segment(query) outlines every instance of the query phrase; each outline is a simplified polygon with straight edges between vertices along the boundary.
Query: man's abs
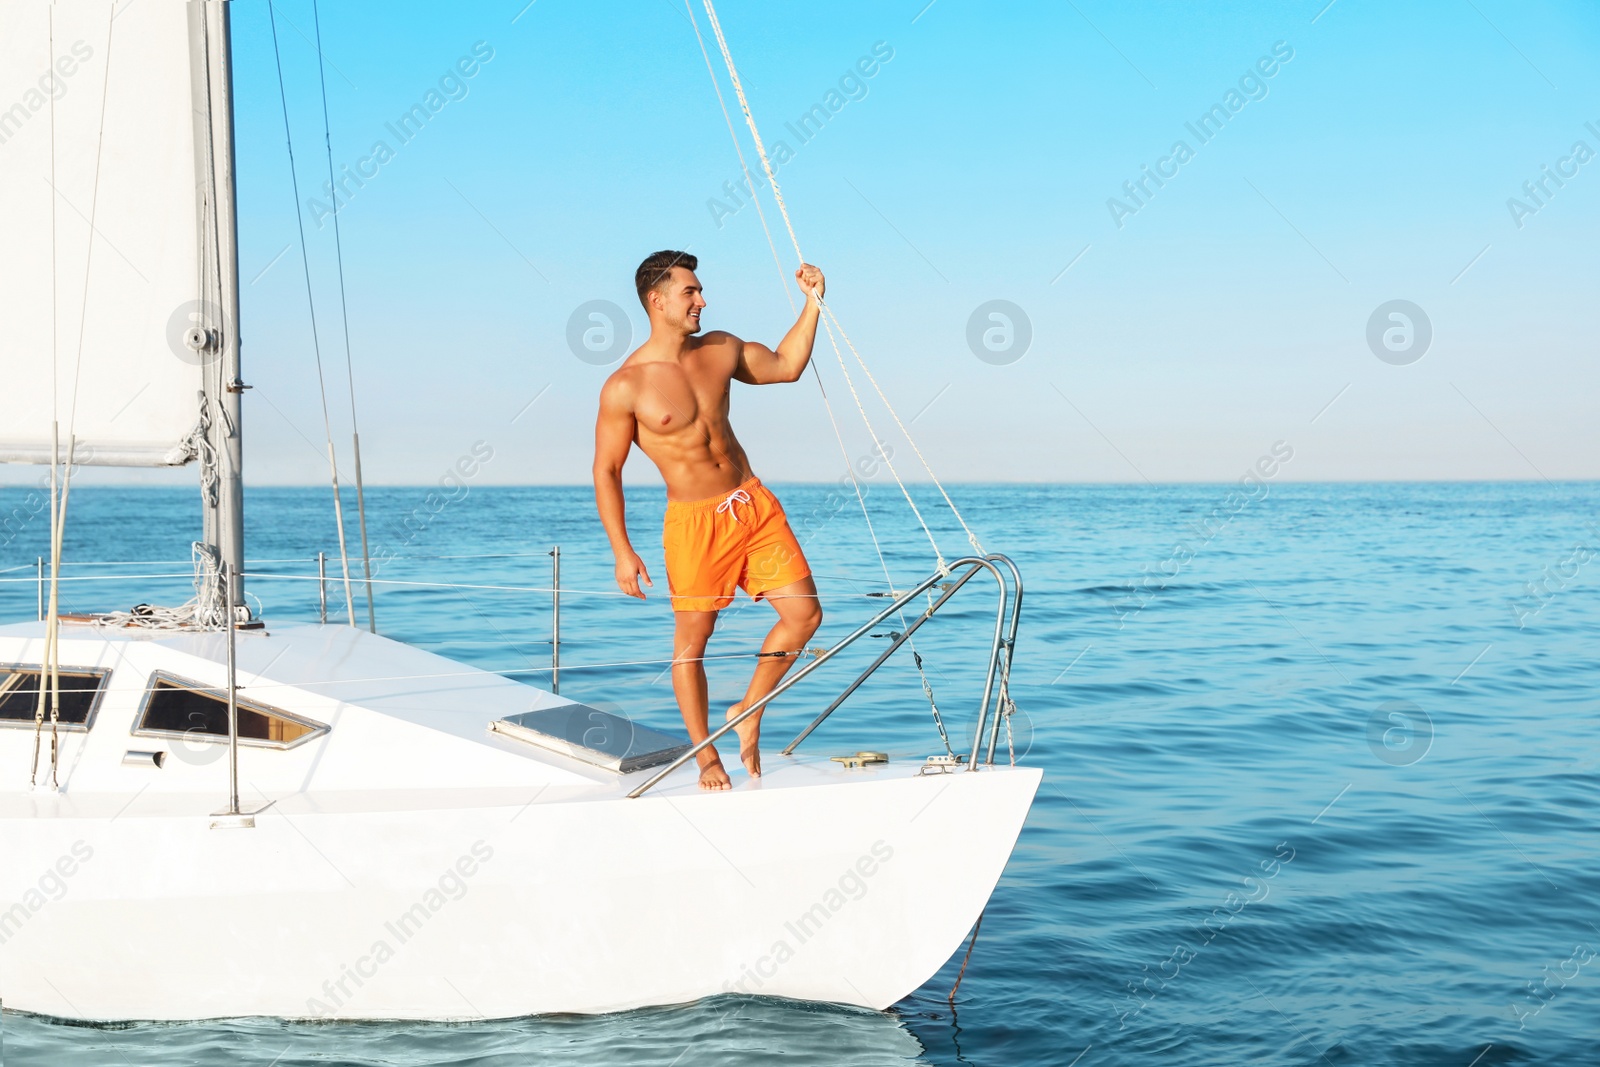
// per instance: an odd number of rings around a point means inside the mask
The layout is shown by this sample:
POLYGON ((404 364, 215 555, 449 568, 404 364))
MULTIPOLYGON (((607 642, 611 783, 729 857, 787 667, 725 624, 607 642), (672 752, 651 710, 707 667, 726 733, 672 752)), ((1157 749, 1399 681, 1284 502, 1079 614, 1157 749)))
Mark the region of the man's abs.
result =
POLYGON ((652 433, 641 422, 637 438, 639 447, 658 468, 666 485, 669 501, 695 501, 730 492, 751 476, 748 457, 725 421, 721 428, 705 426, 701 419, 669 435, 652 433))

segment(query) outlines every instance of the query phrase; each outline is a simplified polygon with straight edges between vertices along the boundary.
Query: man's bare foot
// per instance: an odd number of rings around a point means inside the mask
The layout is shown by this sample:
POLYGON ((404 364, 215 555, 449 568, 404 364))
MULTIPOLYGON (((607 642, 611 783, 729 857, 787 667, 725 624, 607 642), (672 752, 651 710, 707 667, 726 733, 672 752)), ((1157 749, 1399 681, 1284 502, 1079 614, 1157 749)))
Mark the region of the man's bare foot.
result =
MULTIPOLYGON (((759 712, 735 728, 735 733, 739 736, 741 761, 751 778, 760 778, 761 770, 759 748, 759 737, 761 713, 759 712)), ((726 718, 731 720, 741 714, 744 709, 743 701, 729 707, 726 718)))
POLYGON ((731 790, 731 780, 714 749, 708 749, 701 753, 700 762, 701 770, 699 784, 702 789, 713 791, 731 790), (704 758, 708 752, 710 759, 704 758))

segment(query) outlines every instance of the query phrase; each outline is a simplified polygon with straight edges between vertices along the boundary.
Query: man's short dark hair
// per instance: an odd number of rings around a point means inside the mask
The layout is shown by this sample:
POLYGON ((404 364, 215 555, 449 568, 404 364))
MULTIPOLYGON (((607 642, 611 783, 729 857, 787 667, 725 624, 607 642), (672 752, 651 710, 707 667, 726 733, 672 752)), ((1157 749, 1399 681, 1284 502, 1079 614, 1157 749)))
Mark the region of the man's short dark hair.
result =
POLYGON ((641 263, 636 272, 636 290, 642 305, 647 307, 646 294, 664 284, 670 277, 673 268, 681 266, 691 271, 697 269, 698 260, 696 256, 683 251, 663 250, 652 253, 641 263))

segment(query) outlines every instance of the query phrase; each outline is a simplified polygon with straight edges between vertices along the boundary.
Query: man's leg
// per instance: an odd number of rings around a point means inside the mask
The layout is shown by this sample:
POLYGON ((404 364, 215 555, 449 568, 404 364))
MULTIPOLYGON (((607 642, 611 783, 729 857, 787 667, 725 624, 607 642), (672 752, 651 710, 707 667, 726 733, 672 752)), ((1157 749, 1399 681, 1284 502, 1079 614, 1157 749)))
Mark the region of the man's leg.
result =
MULTIPOLYGON (((744 698, 727 711, 728 719, 738 715, 744 707, 766 695, 777 685, 798 656, 792 654, 803 649, 819 627, 823 617, 814 580, 810 576, 764 594, 778 613, 778 621, 769 632, 760 650, 764 653, 782 651, 791 655, 765 657, 759 660, 744 698)), ((761 775, 759 748, 760 720, 770 704, 735 729, 740 740, 740 755, 745 768, 753 778, 761 775)))
MULTIPOLYGON (((693 743, 697 744, 709 736, 708 715, 708 685, 703 660, 708 641, 714 629, 717 615, 716 611, 680 611, 675 613, 674 657, 671 670, 674 690, 686 728, 693 743)), ((704 789, 723 790, 731 788, 731 783, 714 746, 707 746, 697 757, 701 771, 700 784, 704 789)))

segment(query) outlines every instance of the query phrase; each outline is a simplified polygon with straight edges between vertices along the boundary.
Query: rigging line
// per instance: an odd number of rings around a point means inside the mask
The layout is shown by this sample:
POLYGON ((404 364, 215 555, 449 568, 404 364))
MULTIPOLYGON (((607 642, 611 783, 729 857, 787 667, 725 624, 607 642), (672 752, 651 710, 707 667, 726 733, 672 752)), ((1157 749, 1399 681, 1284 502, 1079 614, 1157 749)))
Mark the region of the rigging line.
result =
MULTIPOLYGON (((58 419, 58 414, 59 304, 58 292, 59 276, 57 249, 57 204, 56 141, 55 106, 56 96, 53 92, 50 97, 50 157, 51 178, 50 215, 51 227, 52 307, 51 358, 52 382, 52 409, 53 423, 58 419)), ((50 64, 54 64, 53 23, 55 7, 52 3, 48 9, 48 59, 50 64)), ((89 240, 93 240, 92 229, 89 240)), ((54 503, 52 488, 52 508, 54 503)))
POLYGON ((756 193, 756 187, 731 118, 704 40, 693 11, 693 0, 685 0, 688 16, 712 81, 714 90, 734 145, 752 202, 755 206, 775 264, 779 272, 780 283, 793 313, 798 313, 789 284, 759 197, 756 193))
MULTIPOLYGON (((29 786, 38 786, 38 764, 41 748, 42 728, 47 700, 46 685, 52 653, 53 640, 59 629, 59 620, 56 613, 58 591, 55 552, 58 512, 57 478, 59 471, 59 419, 52 419, 50 520, 51 577, 49 603, 42 654, 40 685, 35 713, 35 732, 29 786)), ((56 368, 53 360, 51 376, 56 377, 56 368)))
MULTIPOLYGON (((779 209, 797 256, 803 265, 804 259, 797 237, 773 169, 757 127, 734 62, 727 44, 715 11, 713 0, 703 0, 709 23, 716 37, 730 80, 734 87, 749 129, 755 144, 774 199, 779 209)), ((931 532, 905 487, 893 465, 886 457, 885 462, 890 469, 917 518, 934 543, 936 557, 942 570, 945 564, 931 532)), ((868 423, 869 432, 871 432, 871 426, 845 365, 840 351, 830 328, 828 332, 830 340, 852 394, 862 415, 864 422, 868 423)), ((820 296, 816 296, 818 303, 827 313, 826 318, 838 321, 820 296)), ((904 427, 896 414, 895 420, 904 433, 904 427)), ((946 501, 954 509, 954 504, 950 503, 948 495, 944 493, 946 501)), ((965 529, 967 524, 958 515, 958 519, 965 529)), ((920 451, 913 442, 913 448, 920 457, 920 451)), ((858 352, 855 357, 860 360, 858 352)), ((968 528, 969 538, 972 534, 968 528)), ((972 541, 976 546, 976 539, 972 541)), ((818 379, 820 384, 820 373, 818 379)))
POLYGON ((202 581, 196 576, 192 616, 222 628, 233 622, 225 619, 227 592, 222 585, 238 580, 215 565, 224 552, 221 516, 221 479, 216 470, 220 462, 236 482, 240 475, 228 442, 239 433, 224 398, 229 387, 224 356, 228 343, 238 346, 237 322, 229 323, 227 313, 237 307, 237 299, 227 300, 225 294, 220 198, 217 171, 213 55, 210 18, 203 12, 199 19, 205 63, 205 215, 198 267, 201 281, 201 321, 209 322, 208 309, 214 309, 219 347, 215 359, 202 361, 201 413, 194 440, 201 466, 200 481, 203 508, 216 544, 214 553, 205 553, 191 543, 191 567, 197 557, 210 564, 202 581))
POLYGON ((103 82, 90 211, 88 219, 89 231, 75 364, 73 393, 69 412, 68 433, 70 442, 75 431, 75 418, 81 378, 82 358, 87 315, 88 297, 92 271, 93 251, 95 246, 99 183, 103 158, 103 139, 111 68, 114 21, 114 17, 108 19, 106 41, 105 70, 103 82))
MULTIPOLYGON (((756 208, 759 220, 780 276, 780 283, 793 312, 797 311, 790 286, 779 257, 774 239, 723 95, 703 37, 694 14, 692 0, 685 0, 691 26, 694 31, 745 178, 750 197, 756 208)), ((824 402, 824 407, 837 442, 887 583, 892 589, 893 580, 865 503, 863 494, 823 381, 815 362, 810 366, 824 402)), ((903 626, 907 625, 902 611, 899 615, 903 626)), ((730 76, 735 71, 729 57, 730 76)), ((724 57, 730 56, 723 43, 724 57)), ((800 246, 795 241, 797 255, 800 246)), ((746 104, 745 113, 748 118, 749 112, 746 104)))
POLYGON ((842 338, 885 407, 908 442, 927 473, 964 530, 971 545, 981 555, 987 554, 942 485, 877 381, 853 344, 829 305, 823 304, 825 313, 842 338))
MULTIPOLYGON (((57 233, 55 126, 55 94, 50 99, 51 232, 52 304, 51 360, 52 384, 52 436, 51 497, 52 545, 54 540, 56 463, 57 455, 56 436, 59 432, 58 370, 59 328, 57 233)), ((39 697, 35 713, 35 733, 29 785, 36 785, 44 708, 44 664, 41 668, 39 697)), ((50 5, 47 16, 47 65, 54 63, 53 27, 54 5, 50 5)), ((48 657, 49 632, 47 628, 45 652, 48 657)), ((52 572, 52 590, 57 575, 52 572)))
MULTIPOLYGON (((893 579, 871 520, 854 466, 851 462, 831 406, 823 389, 825 408, 844 457, 853 488, 887 584, 892 592, 894 586, 893 579)), ((914 638, 908 637, 907 641, 925 694, 929 700, 935 720, 947 751, 953 755, 937 706, 931 686, 923 669, 922 659, 915 649, 914 638)), ((904 633, 910 629, 903 609, 896 611, 904 633)), ((939 561, 939 570, 946 570, 942 557, 939 561)), ((822 389, 821 374, 817 374, 818 386, 822 389)), ((932 598, 930 589, 929 600, 931 606, 932 598)), ((939 551, 935 545, 936 558, 939 551)))
POLYGON ((751 110, 735 65, 721 28, 712 0, 702 0, 709 22, 717 41, 731 82, 735 91, 769 183, 769 188, 779 209, 794 248, 797 258, 803 267, 804 259, 796 234, 751 110))
MULTIPOLYGON (((830 403, 820 375, 813 362, 812 368, 824 400, 824 405, 846 466, 860 508, 887 584, 892 591, 894 582, 868 511, 854 465, 851 461, 836 418, 830 403)), ((939 562, 939 570, 945 570, 944 560, 939 555, 938 545, 934 544, 935 555, 939 562)), ((903 610, 898 613, 903 627, 908 626, 903 610)), ((876 446, 878 441, 869 424, 868 428, 876 446)), ((911 649, 915 655, 914 643, 911 649)))
MULTIPOLYGON (((747 124, 756 146, 759 157, 768 180, 769 189, 778 206, 798 259, 803 266, 805 261, 797 236, 783 200, 780 188, 743 89, 741 80, 716 14, 713 0, 703 0, 709 23, 717 40, 730 80, 734 88, 747 124)), ((897 473, 891 461, 885 456, 885 461, 912 510, 931 542, 940 571, 947 569, 935 538, 897 473)), ((837 343, 833 338, 831 329, 827 329, 829 339, 851 392, 864 421, 875 442, 878 438, 867 417, 844 362, 837 343)), ((834 417, 820 374, 813 363, 813 371, 823 395, 825 404, 837 436, 838 432, 837 422, 834 417)), ((813 297, 817 300, 819 307, 826 309, 821 297, 813 291, 813 297)), ((854 480, 853 469, 846 450, 845 460, 854 480)), ((870 531, 871 521, 866 511, 863 500, 862 506, 870 531)), ((844 446, 841 435, 840 440, 841 450, 844 446)), ((875 531, 873 537, 875 546, 877 542, 875 531)), ((888 578, 888 572, 885 564, 885 573, 888 578)), ((756 192, 752 188, 752 199, 756 192)), ((763 215, 763 225, 765 228, 765 220, 763 215)), ((828 323, 824 320, 825 329, 828 323)), ((735 135, 736 148, 738 143, 735 135)), ((882 561, 881 549, 879 554, 882 561)))
POLYGON ((365 594, 370 631, 376 633, 370 557, 364 502, 364 488, 349 329, 346 293, 342 256, 342 240, 337 205, 325 76, 325 67, 320 32, 320 18, 317 0, 313 0, 313 19, 318 57, 319 78, 324 126, 324 137, 331 197, 336 197, 333 221, 347 377, 352 422, 354 465, 365 594))
MULTIPOLYGON (((766 147, 762 140, 762 134, 755 124, 755 115, 750 112, 750 103, 745 94, 738 67, 734 66, 733 55, 728 48, 728 40, 723 36, 722 23, 717 18, 717 9, 711 0, 703 0, 706 5, 706 17, 717 39, 718 50, 722 51, 723 62, 728 70, 728 80, 733 83, 734 93, 738 93, 739 106, 744 114, 744 121, 750 129, 750 138, 754 139, 757 151, 770 188, 789 235, 790 242, 794 243, 795 253, 801 264, 805 267, 805 256, 800 249, 800 239, 795 235, 794 222, 790 221, 789 212, 778 186, 778 175, 773 169, 770 158, 766 157, 766 147)), ((827 417, 834 428, 834 434, 845 462, 845 468, 850 474, 850 479, 856 493, 856 500, 861 508, 861 516, 867 522, 867 530, 872 536, 872 547, 877 551, 878 563, 883 569, 883 576, 893 588, 894 580, 883 554, 882 545, 878 544, 877 530, 872 525, 872 517, 867 510, 867 502, 861 492, 861 486, 850 460, 850 452, 845 447, 845 439, 838 429, 838 422, 834 415, 834 407, 827 396, 827 387, 822 384, 822 374, 814 362, 810 370, 822 395, 822 405, 827 411, 827 417)), ((894 465, 886 455, 883 460, 898 484, 912 510, 933 548, 933 556, 942 572, 947 568, 938 544, 917 506, 894 470, 894 465)), ((852 395, 856 398, 856 407, 861 413, 862 422, 866 422, 868 432, 877 444, 878 437, 861 404, 861 398, 856 397, 856 386, 850 380, 850 372, 845 366, 845 359, 838 349, 838 344, 829 332, 829 342, 852 395)), ((753 184, 750 188, 750 200, 754 200, 758 215, 762 221, 762 229, 766 236, 766 244, 774 245, 770 227, 766 226, 766 215, 760 208, 760 200, 753 184)), ((744 152, 739 145, 738 134, 734 134, 732 120, 728 124, 728 131, 733 137, 734 150, 739 153, 739 162, 744 163, 744 152)), ((694 35, 701 43, 701 54, 706 50, 706 43, 699 33, 699 25, 694 23, 693 10, 690 10, 690 23, 694 28, 694 35)), ((819 307, 832 317, 832 310, 823 303, 821 294, 812 292, 819 307)), ((926 675, 922 675, 923 687, 928 695, 928 702, 933 705, 933 697, 926 675)), ((712 85, 717 86, 717 100, 722 103, 722 91, 713 72, 712 85)), ((922 674, 922 659, 917 656, 917 672, 922 674)), ((906 616, 901 612, 901 625, 906 624, 906 616)), ((934 718, 938 718, 938 705, 934 705, 934 718)), ((915 657, 916 646, 912 644, 912 653, 915 657)), ((707 55, 706 64, 710 67, 710 59, 707 55)), ((722 111, 726 118, 726 105, 722 111)), ((776 247, 772 253, 776 260, 776 247)), ((784 293, 790 290, 785 285, 784 293)), ((790 301, 790 307, 794 306, 794 301, 790 301)))
MULTIPOLYGON (((737 94, 742 110, 754 141, 764 170, 767 176, 770 190, 779 209, 799 260, 803 268, 805 262, 792 222, 789 217, 774 171, 768 158, 735 65, 720 26, 712 0, 703 0, 708 18, 718 42, 728 74, 737 94)), ((852 463, 844 443, 819 370, 813 362, 811 367, 837 440, 840 446, 861 509, 887 582, 892 589, 893 581, 874 528, 852 463)), ((887 456, 883 456, 886 463, 932 545, 939 570, 945 573, 948 569, 934 537, 887 456)), ((911 650, 924 691, 930 702, 934 718, 943 739, 945 732, 931 687, 924 672, 921 658, 912 642, 911 650)), ((829 329, 829 339, 848 385, 875 444, 879 441, 866 416, 837 345, 829 329)), ((777 255, 770 229, 760 205, 760 200, 753 183, 749 183, 751 199, 756 203, 763 230, 776 260, 777 255)), ((743 153, 725 106, 720 89, 713 70, 712 80, 729 126, 730 134, 733 138, 742 167, 744 163, 743 153)), ((707 51, 690 7, 691 23, 704 56, 707 51)), ((818 305, 832 317, 831 308, 825 305, 820 294, 813 290, 811 295, 817 300, 818 305)), ((903 610, 898 613, 903 627, 907 626, 903 610)), ((785 295, 790 296, 786 277, 784 283, 785 295)), ((949 752, 949 741, 945 737, 945 746, 949 752)), ((710 69, 709 55, 705 55, 707 64, 710 69)), ((748 168, 745 167, 746 177, 749 182, 748 168)), ((794 306, 791 296, 790 305, 794 306)), ((899 423, 898 415, 895 422, 899 423)), ((932 600, 930 592, 930 605, 932 600)))
MULTIPOLYGON (((948 573, 948 567, 935 537, 890 458, 884 454, 884 462, 933 547, 939 571, 948 573)), ((855 404, 874 441, 879 439, 845 364, 830 322, 824 317, 823 324, 826 334, 838 360, 840 368, 855 404)))
MULTIPOLYGON (((60 688, 59 637, 60 624, 58 574, 63 543, 66 509, 70 493, 71 467, 75 458, 75 438, 70 438, 67 466, 63 473, 59 501, 52 499, 51 530, 51 557, 52 577, 41 671, 41 681, 35 717, 35 737, 31 784, 38 785, 38 762, 42 732, 44 707, 49 693, 51 732, 51 786, 58 789, 60 688)), ((59 432, 56 428, 53 437, 53 465, 59 465, 59 432)))
MULTIPOLYGON (((75 361, 73 391, 69 412, 69 435, 68 467, 61 474, 61 492, 58 500, 56 490, 59 461, 59 358, 55 339, 58 323, 52 325, 52 424, 51 579, 43 671, 47 669, 54 683, 51 704, 51 786, 59 788, 58 776, 59 756, 59 582, 67 499, 70 492, 71 467, 75 457, 75 419, 81 380, 81 368, 96 231, 96 220, 114 32, 114 16, 108 19, 105 61, 92 188, 88 238, 75 361)), ((32 784, 37 784, 38 761, 45 697, 42 676, 37 714, 32 784)), ((55 207, 56 185, 52 179, 52 312, 56 318, 55 207)), ((51 116, 51 171, 55 178, 55 154, 54 99, 52 95, 51 116)), ((47 46, 53 55, 53 6, 49 17, 47 46)))
MULTIPOLYGON (((51 708, 51 786, 59 789, 58 771, 60 760, 59 726, 60 714, 60 664, 59 605, 57 595, 53 588, 49 612, 59 622, 51 637, 49 666, 52 691, 51 708)), ((76 437, 69 435, 67 463, 62 476, 62 491, 55 531, 52 571, 58 574, 64 542, 64 533, 76 447, 76 437)))
POLYGON ((335 452, 328 409, 326 385, 320 351, 320 337, 309 270, 309 254, 305 239, 304 225, 298 191, 298 178, 295 164, 279 43, 276 27, 275 4, 268 0, 269 15, 290 166, 295 214, 300 241, 314 351, 333 491, 335 516, 349 625, 355 626, 353 595, 335 452))

